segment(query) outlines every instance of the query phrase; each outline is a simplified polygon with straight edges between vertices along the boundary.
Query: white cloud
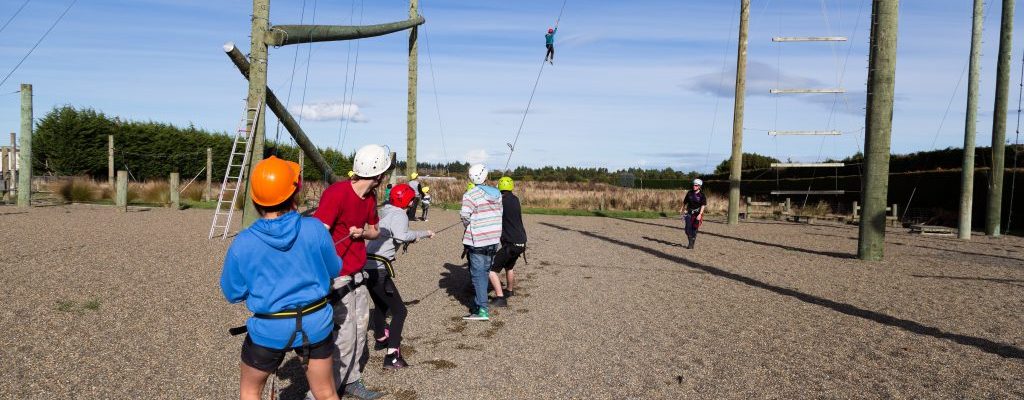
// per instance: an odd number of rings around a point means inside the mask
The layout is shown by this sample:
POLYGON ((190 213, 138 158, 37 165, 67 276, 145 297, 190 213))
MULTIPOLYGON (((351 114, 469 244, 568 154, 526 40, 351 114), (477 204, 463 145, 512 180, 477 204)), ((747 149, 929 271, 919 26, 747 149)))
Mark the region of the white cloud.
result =
POLYGON ((303 119, 315 121, 328 121, 347 120, 358 123, 368 122, 368 120, 361 114, 359 104, 350 103, 346 103, 339 101, 329 101, 325 102, 308 103, 303 105, 292 106, 290 111, 294 114, 299 115, 303 119))
POLYGON ((490 157, 486 149, 474 149, 467 152, 465 156, 465 160, 466 158, 470 164, 483 163, 487 161, 489 157, 490 157))

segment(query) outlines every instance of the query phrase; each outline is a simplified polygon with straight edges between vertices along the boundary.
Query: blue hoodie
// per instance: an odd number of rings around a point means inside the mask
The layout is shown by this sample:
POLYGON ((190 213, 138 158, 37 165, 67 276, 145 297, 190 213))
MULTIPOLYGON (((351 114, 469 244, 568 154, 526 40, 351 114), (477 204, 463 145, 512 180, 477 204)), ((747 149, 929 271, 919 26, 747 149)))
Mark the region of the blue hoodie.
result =
MULTIPOLYGON (((274 219, 260 219, 247 229, 239 233, 228 250, 221 275, 221 288, 226 299, 232 303, 245 301, 248 309, 254 313, 274 313, 310 305, 328 294, 331 287, 331 279, 339 274, 341 262, 335 251, 331 236, 320 221, 314 218, 306 218, 293 211, 274 219)), ((264 347, 283 349, 302 346, 301 334, 296 335, 294 343, 286 343, 295 328, 295 319, 265 319, 250 317, 247 322, 248 333, 253 342, 264 347)), ((327 339, 333 328, 333 312, 330 306, 303 317, 302 325, 311 344, 327 339)))

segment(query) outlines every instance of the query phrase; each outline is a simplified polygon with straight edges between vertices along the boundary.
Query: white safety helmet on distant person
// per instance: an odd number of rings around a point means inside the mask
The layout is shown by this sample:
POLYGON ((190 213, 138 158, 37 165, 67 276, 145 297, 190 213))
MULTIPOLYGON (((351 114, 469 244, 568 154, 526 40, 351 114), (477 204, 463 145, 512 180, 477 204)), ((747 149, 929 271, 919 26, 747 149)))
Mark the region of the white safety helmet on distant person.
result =
POLYGON ((693 185, 697 186, 701 186, 703 185, 703 181, 700 179, 698 178, 693 180, 693 185))
POLYGON ((361 147, 356 153, 353 162, 353 170, 356 176, 366 178, 370 178, 378 176, 388 171, 391 167, 391 157, 388 151, 383 146, 372 144, 361 147))
POLYGON ((488 172, 487 168, 482 164, 475 164, 469 168, 468 174, 469 180, 473 183, 477 185, 483 184, 486 180, 488 172))

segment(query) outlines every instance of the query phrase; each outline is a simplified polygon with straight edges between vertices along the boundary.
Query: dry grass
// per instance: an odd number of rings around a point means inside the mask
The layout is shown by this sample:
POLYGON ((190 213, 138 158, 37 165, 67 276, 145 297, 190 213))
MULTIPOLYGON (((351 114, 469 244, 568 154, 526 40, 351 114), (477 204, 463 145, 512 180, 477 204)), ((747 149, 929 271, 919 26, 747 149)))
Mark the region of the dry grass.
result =
MULTIPOLYGON (((679 190, 625 188, 598 183, 536 182, 516 182, 515 192, 524 207, 541 208, 625 211, 650 211, 670 213, 676 213, 682 206, 683 191, 679 190)), ((431 187, 431 192, 437 200, 443 203, 458 203, 467 185, 466 181, 427 180, 424 183, 431 187)), ((727 209, 726 198, 709 192, 707 212, 713 214, 725 213, 727 209)))
MULTIPOLYGON (((634 189, 596 183, 541 182, 517 182, 515 192, 524 207, 554 209, 630 211, 648 211, 674 213, 681 209, 683 192, 679 190, 647 189, 634 189)), ((85 177, 77 177, 54 183, 50 190, 60 194, 67 202, 91 202, 114 198, 114 190, 105 181, 101 182, 85 177)), ((165 205, 170 203, 169 185, 167 181, 150 180, 143 182, 129 182, 128 202, 165 205)), ((436 202, 452 204, 460 202, 468 182, 459 180, 427 180, 423 183, 431 188, 431 192, 436 202)), ((302 193, 299 197, 299 208, 316 205, 326 185, 322 182, 311 181, 304 183, 302 193)), ((707 212, 711 214, 725 214, 727 207, 727 199, 709 192, 707 212)), ((203 184, 195 181, 181 193, 181 200, 202 201, 203 184)), ((221 187, 216 183, 212 189, 212 198, 216 199, 221 187)), ((245 200, 240 195, 235 207, 241 207, 245 200)), ((821 213, 827 213, 827 206, 821 213)))

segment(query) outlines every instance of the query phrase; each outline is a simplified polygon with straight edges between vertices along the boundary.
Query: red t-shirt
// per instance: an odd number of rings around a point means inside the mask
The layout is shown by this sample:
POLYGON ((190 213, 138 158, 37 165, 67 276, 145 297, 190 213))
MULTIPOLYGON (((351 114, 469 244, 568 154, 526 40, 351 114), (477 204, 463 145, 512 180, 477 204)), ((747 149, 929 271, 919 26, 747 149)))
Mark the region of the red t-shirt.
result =
POLYGON ((365 225, 375 225, 379 223, 376 207, 376 197, 371 193, 364 198, 360 198, 355 192, 351 181, 347 180, 330 185, 322 194, 319 205, 313 216, 329 226, 337 253, 342 258, 342 269, 339 275, 344 276, 351 275, 361 270, 366 262, 366 247, 364 239, 345 239, 349 234, 349 227, 365 228, 365 225))

